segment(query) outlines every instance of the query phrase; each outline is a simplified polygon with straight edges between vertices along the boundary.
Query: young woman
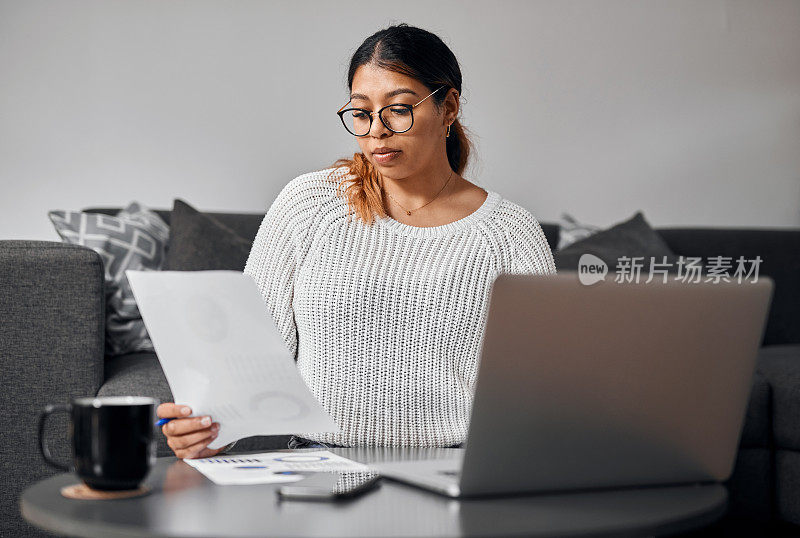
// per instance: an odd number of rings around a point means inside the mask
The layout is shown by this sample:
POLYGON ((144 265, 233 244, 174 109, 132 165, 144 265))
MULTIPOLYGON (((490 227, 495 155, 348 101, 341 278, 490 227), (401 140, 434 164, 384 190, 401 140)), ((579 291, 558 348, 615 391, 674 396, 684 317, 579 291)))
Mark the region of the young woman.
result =
MULTIPOLYGON (((339 425, 341 433, 302 433, 291 438, 288 448, 352 446, 461 446, 466 436, 491 284, 498 273, 554 274, 556 270, 550 249, 538 221, 523 207, 462 177, 472 145, 458 119, 462 81, 458 62, 449 48, 433 33, 401 23, 372 34, 354 53, 348 73, 349 100, 338 112, 346 132, 355 137, 361 151, 327 169, 300 175, 286 184, 265 215, 243 271, 254 278, 310 390, 339 425)), ((173 420, 163 427, 170 446, 179 457, 208 457, 231 447, 215 450, 206 447, 217 434, 209 418, 207 425, 198 418, 173 420)), ((158 417, 181 417, 181 406, 170 403, 159 406, 158 417)))

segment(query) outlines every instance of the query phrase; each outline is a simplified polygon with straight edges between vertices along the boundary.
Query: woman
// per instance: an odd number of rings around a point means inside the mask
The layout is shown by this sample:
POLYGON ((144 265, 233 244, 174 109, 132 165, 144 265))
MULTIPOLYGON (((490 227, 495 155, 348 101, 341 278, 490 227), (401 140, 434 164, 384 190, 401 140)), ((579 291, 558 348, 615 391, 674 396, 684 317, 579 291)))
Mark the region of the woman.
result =
MULTIPOLYGON (((304 174, 290 181, 281 191, 263 219, 243 272, 253 277, 310 390, 339 425, 341 433, 302 433, 291 438, 288 448, 352 446, 461 446, 466 436, 491 284, 497 273, 555 274, 551 251, 537 220, 524 208, 463 178, 471 144, 459 120, 461 81, 459 65, 451 50, 433 33, 401 23, 369 36, 353 55, 348 74, 350 101, 337 112, 346 130, 357 139, 361 152, 335 162, 331 168, 304 174)), ((177 457, 208 457, 231 447, 215 450, 206 447, 216 435, 213 425, 201 423, 199 418, 173 420, 163 428, 177 457)), ((181 406, 170 403, 159 406, 158 417, 180 417, 181 406)))

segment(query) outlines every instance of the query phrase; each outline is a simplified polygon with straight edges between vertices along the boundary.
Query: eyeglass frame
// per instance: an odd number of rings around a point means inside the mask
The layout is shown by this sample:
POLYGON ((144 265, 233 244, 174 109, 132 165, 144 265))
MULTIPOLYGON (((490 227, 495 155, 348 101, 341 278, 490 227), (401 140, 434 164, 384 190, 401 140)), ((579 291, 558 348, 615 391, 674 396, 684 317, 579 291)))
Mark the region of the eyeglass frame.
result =
POLYGON ((414 119, 413 109, 439 90, 447 86, 442 85, 427 96, 414 105, 410 105, 403 103, 396 103, 387 105, 375 112, 371 112, 366 109, 355 107, 345 109, 343 108, 353 101, 352 99, 343 105, 337 112, 343 125, 348 132, 354 136, 359 137, 364 137, 369 135, 373 123, 374 115, 377 114, 382 124, 390 131, 397 134, 408 132, 413 127, 414 119), (411 125, 406 129, 402 131, 396 131, 389 127, 383 119, 381 114, 386 108, 398 106, 407 108, 411 114, 411 125), (362 135, 357 135, 351 132, 347 126, 343 117, 344 113, 351 110, 359 110, 369 115, 370 119, 370 124, 366 133, 362 135))

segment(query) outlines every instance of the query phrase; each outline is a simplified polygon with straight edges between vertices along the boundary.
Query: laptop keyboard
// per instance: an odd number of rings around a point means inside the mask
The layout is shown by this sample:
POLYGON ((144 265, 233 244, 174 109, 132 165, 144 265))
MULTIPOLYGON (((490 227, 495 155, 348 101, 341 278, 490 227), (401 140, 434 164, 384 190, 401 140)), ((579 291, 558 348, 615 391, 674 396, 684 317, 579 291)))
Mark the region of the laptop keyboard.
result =
POLYGON ((453 476, 459 476, 460 474, 460 470, 442 470, 437 473, 441 474, 453 476))

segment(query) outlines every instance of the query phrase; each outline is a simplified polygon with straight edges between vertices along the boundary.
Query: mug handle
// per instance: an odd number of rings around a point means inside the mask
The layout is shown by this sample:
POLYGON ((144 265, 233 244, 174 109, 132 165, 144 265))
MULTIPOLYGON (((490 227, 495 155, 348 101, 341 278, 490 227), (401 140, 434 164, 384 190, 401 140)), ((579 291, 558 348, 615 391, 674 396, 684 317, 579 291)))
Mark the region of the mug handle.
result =
POLYGON ((44 434, 46 421, 49 416, 56 412, 69 412, 72 405, 56 404, 58 405, 48 404, 40 415, 38 432, 40 452, 45 461, 52 466, 67 472, 73 472, 72 468, 56 461, 52 457, 50 451, 47 447, 44 434))

